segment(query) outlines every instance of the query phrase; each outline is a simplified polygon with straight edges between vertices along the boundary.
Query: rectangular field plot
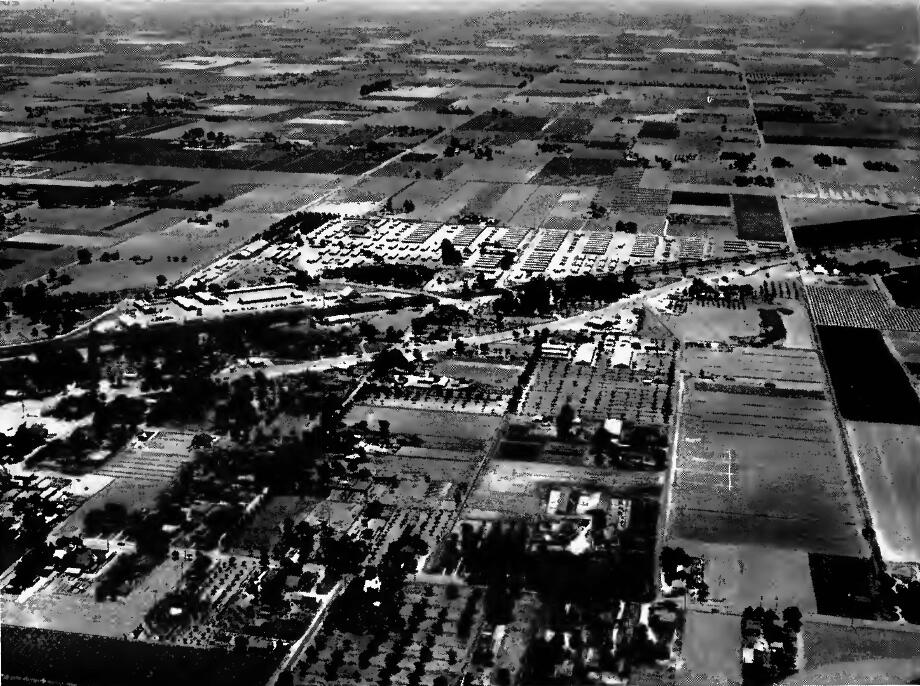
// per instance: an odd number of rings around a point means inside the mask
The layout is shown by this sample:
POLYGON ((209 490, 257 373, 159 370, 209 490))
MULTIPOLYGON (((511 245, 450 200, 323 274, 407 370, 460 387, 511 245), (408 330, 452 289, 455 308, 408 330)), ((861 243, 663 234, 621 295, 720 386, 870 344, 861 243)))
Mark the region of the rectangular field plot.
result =
POLYGON ((741 664, 739 652, 740 638, 740 620, 738 616, 697 612, 688 613, 685 633, 686 638, 682 647, 683 667, 676 677, 676 683, 682 686, 696 686, 700 684, 726 684, 741 683, 741 664))
POLYGON ((738 237, 743 240, 785 241, 785 234, 776 197, 772 196, 748 195, 732 195, 733 202, 738 229, 738 237))
POLYGON ((804 653, 804 667, 793 679, 796 684, 821 683, 822 679, 827 683, 828 675, 840 675, 832 681, 842 683, 887 684, 909 683, 916 675, 920 666, 920 636, 908 626, 891 625, 890 629, 849 623, 823 623, 807 620, 803 623, 804 653))
POLYGON ((41 680, 47 683, 61 682, 109 686, 121 683, 129 683, 147 686, 167 683, 176 686, 211 683, 232 686, 263 683, 275 668, 277 659, 272 655, 233 653, 221 648, 205 649, 138 641, 123 641, 121 636, 110 638, 69 631, 40 631, 36 628, 5 626, 2 653, 4 675, 12 678, 21 677, 24 681, 41 680))
POLYGON ((138 442, 118 454, 96 470, 96 474, 113 478, 112 483, 98 495, 86 504, 83 509, 99 508, 102 502, 118 502, 130 507, 151 506, 157 496, 175 477, 180 466, 192 459, 191 443, 195 434, 191 432, 160 430, 144 443, 138 442))
POLYGON ((859 466, 860 475, 867 497, 877 538, 883 557, 890 561, 920 561, 920 509, 916 504, 916 495, 920 490, 920 470, 917 463, 920 458, 920 426, 857 422, 847 422, 846 425, 852 447, 859 466))
POLYGON ((901 424, 920 425, 920 401, 901 365, 895 359, 878 330, 850 327, 819 326, 818 331, 840 412, 848 420, 901 424))
POLYGON ((824 375, 816 352, 809 350, 777 349, 761 349, 738 347, 730 351, 718 351, 696 348, 686 350, 682 362, 682 368, 694 376, 702 376, 704 371, 707 377, 731 377, 731 380, 748 380, 762 384, 770 381, 778 387, 813 389, 824 389, 824 375))
POLYGON ((363 420, 368 421, 369 415, 378 421, 385 420, 390 422, 390 432, 394 434, 413 434, 423 438, 427 447, 459 446, 463 445, 469 450, 479 449, 495 436, 496 431, 502 423, 501 417, 494 417, 418 409, 388 408, 365 405, 355 405, 344 420, 346 424, 351 425, 363 420))
POLYGON ((710 384, 699 387, 692 379, 688 384, 680 414, 677 451, 670 517, 671 536, 715 543, 748 543, 819 552, 856 555, 865 547, 859 534, 857 504, 845 466, 840 437, 836 428, 831 403, 825 399, 799 397, 785 389, 776 394, 761 386, 756 395, 746 394, 747 384, 729 391, 713 390, 710 384))

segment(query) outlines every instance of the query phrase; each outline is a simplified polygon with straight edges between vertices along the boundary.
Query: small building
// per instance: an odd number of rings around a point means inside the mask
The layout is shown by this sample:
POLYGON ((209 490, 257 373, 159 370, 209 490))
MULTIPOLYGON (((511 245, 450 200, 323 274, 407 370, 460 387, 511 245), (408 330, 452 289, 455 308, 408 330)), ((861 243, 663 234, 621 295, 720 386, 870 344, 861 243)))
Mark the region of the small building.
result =
POLYGON ((604 430, 610 434, 613 439, 618 439, 622 436, 623 423, 623 419, 613 418, 607 418, 603 425, 604 430))
POLYGON ((572 354, 570 346, 566 344, 543 343, 541 350, 541 355, 543 358, 560 359, 570 359, 572 354))
POLYGON ((200 314, 201 312, 201 303, 189 297, 180 295, 174 297, 172 300, 185 311, 200 314))
POLYGON ((593 365, 594 363, 597 350, 597 345, 593 343, 582 343, 575 352, 574 361, 575 364, 580 364, 593 365))

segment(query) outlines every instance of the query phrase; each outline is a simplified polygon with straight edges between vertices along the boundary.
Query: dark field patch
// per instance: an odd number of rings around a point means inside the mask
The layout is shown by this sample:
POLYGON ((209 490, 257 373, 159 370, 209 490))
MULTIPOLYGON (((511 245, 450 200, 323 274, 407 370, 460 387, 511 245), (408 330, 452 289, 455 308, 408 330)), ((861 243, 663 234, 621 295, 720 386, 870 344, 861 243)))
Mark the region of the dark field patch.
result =
POLYGON ((883 277, 883 281, 897 304, 902 307, 913 308, 920 308, 920 266, 912 266, 898 269, 893 274, 883 277))
POLYGON ((827 326, 818 326, 818 332, 834 391, 841 412, 847 420, 899 424, 920 425, 920 402, 901 366, 895 359, 885 343, 880 331, 873 329, 827 326))
POLYGON ((890 149, 903 147, 899 141, 891 139, 885 139, 830 137, 783 135, 764 135, 765 144, 788 145, 800 145, 822 147, 856 147, 890 149))
POLYGON ((1 643, 3 676, 91 686, 120 686, 127 684, 186 686, 216 685, 239 686, 265 682, 278 660, 266 653, 241 653, 218 649, 199 649, 122 640, 83 634, 4 625, 1 643))
POLYGON ((589 134, 592 129, 594 124, 591 120, 569 117, 565 117, 557 120, 547 127, 544 134, 555 140, 566 141, 575 141, 580 140, 589 134))
POLYGON ((86 163, 110 163, 183 167, 202 167, 222 169, 248 169, 285 155, 279 150, 255 147, 243 150, 206 150, 184 149, 167 140, 139 138, 117 138, 103 143, 88 144, 62 148, 49 153, 40 149, 24 150, 19 153, 23 159, 34 159, 40 156, 52 161, 74 161, 86 163))
POLYGON ((808 556, 814 590, 819 613, 828 615, 869 619, 875 618, 877 614, 872 601, 874 572, 871 561, 864 558, 819 554, 812 553, 808 556))
POLYGON ((591 185, 591 181, 601 177, 611 177, 617 169, 627 166, 623 160, 603 158, 577 158, 555 157, 546 164, 541 171, 529 182, 533 184, 558 185, 569 185, 578 184, 591 185))
POLYGON ((456 131, 489 131, 512 132, 526 134, 539 134, 550 119, 545 117, 495 114, 490 111, 477 116, 465 123, 457 127, 456 131))
POLYGON ((671 122, 645 121, 638 134, 639 139, 646 139, 650 138, 659 139, 676 139, 679 135, 679 129, 677 125, 671 122))
POLYGON ((747 240, 785 241, 785 234, 778 206, 776 196, 749 195, 733 194, 732 197, 738 230, 738 239, 747 240))
POLYGON ((860 244, 896 238, 916 236, 920 225, 917 215, 903 215, 805 225, 793 228, 793 234, 797 245, 806 248, 818 248, 830 246, 840 246, 860 244))
POLYGON ((0 241, 0 249, 12 248, 24 250, 51 251, 64 247, 59 244, 34 242, 32 242, 9 240, 0 241))
POLYGON ((729 194, 682 191, 672 191, 671 204, 694 205, 724 207, 731 207, 731 198, 729 194))

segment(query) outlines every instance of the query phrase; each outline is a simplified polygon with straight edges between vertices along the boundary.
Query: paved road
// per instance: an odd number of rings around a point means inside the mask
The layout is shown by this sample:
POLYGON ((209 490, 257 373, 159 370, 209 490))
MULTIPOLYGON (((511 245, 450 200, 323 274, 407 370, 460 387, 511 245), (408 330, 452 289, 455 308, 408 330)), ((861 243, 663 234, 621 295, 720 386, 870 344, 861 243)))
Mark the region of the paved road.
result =
POLYGON ((293 666, 313 640, 323 621, 332 603, 347 585, 351 577, 347 577, 339 580, 330 592, 317 613, 304 633, 292 646, 285 657, 267 683, 267 686, 274 686, 281 672, 289 669, 293 666))
MULTIPOLYGON (((593 310, 587 310, 578 314, 527 326, 518 327, 495 332, 462 337, 463 341, 469 345, 489 344, 512 339, 516 331, 519 336, 526 330, 532 331, 546 329, 554 331, 578 328, 595 318, 610 318, 623 311, 641 305, 644 300, 687 288, 693 281, 689 277, 650 290, 646 290, 593 310)), ((342 355, 299 363, 272 365, 256 368, 240 368, 228 373, 220 372, 216 378, 230 380, 261 371, 269 378, 308 371, 320 371, 336 368, 346 368, 371 361, 372 356, 366 353, 360 355, 342 355)), ((413 345, 423 355, 450 350, 456 346, 456 339, 413 345)), ((745 278, 733 267, 707 275, 707 278, 745 278)), ((746 274, 751 274, 767 267, 762 266, 746 274)), ((770 264, 769 269, 777 265, 770 264)))

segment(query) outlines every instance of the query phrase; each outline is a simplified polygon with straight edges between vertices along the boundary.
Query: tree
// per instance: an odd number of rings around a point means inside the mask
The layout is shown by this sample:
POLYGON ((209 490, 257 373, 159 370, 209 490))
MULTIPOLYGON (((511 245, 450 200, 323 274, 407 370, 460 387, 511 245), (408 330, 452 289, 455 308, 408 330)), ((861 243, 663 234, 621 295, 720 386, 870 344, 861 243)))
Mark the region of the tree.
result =
POLYGON ((392 374, 395 370, 410 371, 413 369, 413 365, 407 360, 405 356, 400 350, 393 348, 388 348, 377 353, 372 362, 372 369, 377 376, 386 376, 392 374))
POLYGON ((774 168, 787 168, 793 166, 791 162, 780 156, 774 156, 771 162, 771 166, 774 168))
POLYGON ((814 163, 823 168, 829 168, 833 164, 833 160, 830 156, 825 153, 819 153, 814 155, 813 159, 814 163))
POLYGON ((557 435, 560 440, 568 440, 571 434, 571 429, 573 425, 575 416, 575 411, 567 400, 561 409, 556 421, 557 429, 557 435))
POLYGON ((90 264, 92 260, 92 254, 88 249, 84 248, 79 248, 76 253, 79 263, 83 265, 90 264))
POLYGON ((454 266, 462 263, 463 259, 462 253, 456 249, 452 242, 447 238, 442 239, 441 247, 442 261, 445 266, 454 266))
POLYGON ((787 608, 783 611, 782 615, 786 628, 796 633, 800 631, 802 627, 802 612, 796 607, 792 606, 787 608))
POLYGON ((212 440, 211 436, 206 433, 199 433, 194 436, 191 445, 191 449, 198 450, 210 447, 212 440))
POLYGON ((409 199, 404 200, 403 208, 405 213, 412 213, 415 209, 415 204, 409 199))
POLYGON ((162 274, 156 276, 156 282, 158 287, 164 287, 167 285, 168 281, 166 276, 162 274))

